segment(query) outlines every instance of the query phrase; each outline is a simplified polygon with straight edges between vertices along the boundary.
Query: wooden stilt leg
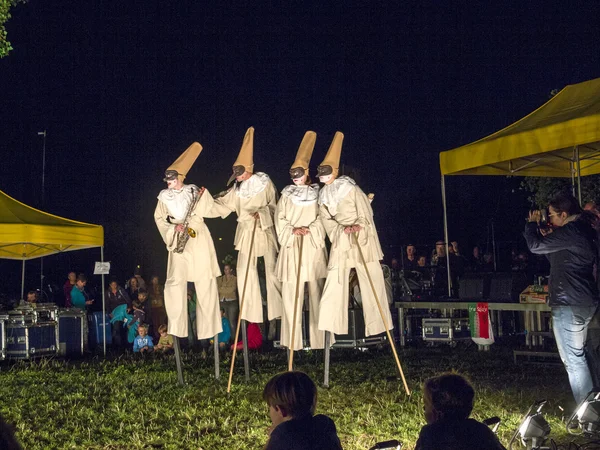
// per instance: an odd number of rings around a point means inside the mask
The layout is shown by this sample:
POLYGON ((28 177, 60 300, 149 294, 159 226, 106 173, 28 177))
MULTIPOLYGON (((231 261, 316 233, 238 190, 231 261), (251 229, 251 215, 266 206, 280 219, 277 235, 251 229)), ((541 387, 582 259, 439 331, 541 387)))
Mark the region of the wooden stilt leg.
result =
POLYGON ((220 375, 220 369, 219 365, 220 361, 219 360, 220 356, 219 353, 219 349, 218 334, 214 336, 214 354, 215 374, 215 379, 219 381, 220 375))
POLYGON ((247 321, 242 320, 242 330, 243 356, 244 361, 245 381, 249 382, 250 375, 249 362, 248 346, 247 337, 247 321))
POLYGON ((329 386, 329 378, 330 356, 330 332, 325 330, 324 357, 324 379, 323 386, 327 389, 329 386))
POLYGON ((177 371, 178 382, 182 387, 184 384, 181 359, 179 340, 178 336, 174 336, 174 348, 176 365, 177 371))

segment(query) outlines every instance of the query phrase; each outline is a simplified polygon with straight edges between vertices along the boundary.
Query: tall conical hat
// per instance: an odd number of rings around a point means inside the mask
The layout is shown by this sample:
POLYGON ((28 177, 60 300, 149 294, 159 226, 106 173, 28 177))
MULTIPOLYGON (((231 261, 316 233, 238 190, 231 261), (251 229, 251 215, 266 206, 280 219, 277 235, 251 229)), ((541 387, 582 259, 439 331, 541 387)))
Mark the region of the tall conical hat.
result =
POLYGON ((254 128, 250 127, 247 131, 244 138, 239 154, 233 166, 243 166, 247 172, 253 173, 253 169, 254 165, 253 160, 253 150, 254 128))
POLYGON ((168 167, 165 174, 167 179, 173 179, 173 172, 176 172, 178 177, 183 180, 187 174, 197 158, 201 152, 203 148, 198 142, 194 142, 168 167))
POLYGON ((310 160, 313 152, 316 140, 316 133, 312 131, 307 131, 304 136, 302 141, 298 149, 295 161, 294 162, 291 167, 291 169, 300 167, 308 172, 310 160))
POLYGON ((326 155, 324 160, 321 162, 320 166, 330 166, 333 170, 333 174, 337 177, 339 166, 344 135, 341 132, 337 131, 334 136, 333 140, 326 155))

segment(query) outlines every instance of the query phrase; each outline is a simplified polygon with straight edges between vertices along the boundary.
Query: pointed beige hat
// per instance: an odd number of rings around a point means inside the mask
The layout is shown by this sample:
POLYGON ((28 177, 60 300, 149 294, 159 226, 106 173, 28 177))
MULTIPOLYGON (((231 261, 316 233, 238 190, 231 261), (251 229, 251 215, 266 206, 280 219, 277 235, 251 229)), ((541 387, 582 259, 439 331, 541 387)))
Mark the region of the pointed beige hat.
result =
POLYGON ((316 141, 316 133, 313 131, 307 131, 304 136, 302 141, 298 149, 295 161, 294 162, 291 167, 291 169, 298 168, 302 168, 308 172, 310 160, 313 152, 316 141))
POLYGON ((324 159, 318 167, 326 166, 330 166, 332 169, 332 173, 337 178, 342 148, 342 144, 344 136, 341 132, 337 131, 334 136, 333 140, 326 155, 324 159))
POLYGON ((198 142, 194 142, 169 166, 165 172, 165 176, 164 181, 172 180, 179 176, 183 182, 183 180, 191 168, 197 158, 201 152, 203 148, 198 142))
POLYGON ((233 165, 234 166, 244 166, 246 172, 253 173, 253 169, 254 165, 253 160, 253 151, 254 129, 253 127, 250 127, 245 134, 241 149, 237 158, 233 165))

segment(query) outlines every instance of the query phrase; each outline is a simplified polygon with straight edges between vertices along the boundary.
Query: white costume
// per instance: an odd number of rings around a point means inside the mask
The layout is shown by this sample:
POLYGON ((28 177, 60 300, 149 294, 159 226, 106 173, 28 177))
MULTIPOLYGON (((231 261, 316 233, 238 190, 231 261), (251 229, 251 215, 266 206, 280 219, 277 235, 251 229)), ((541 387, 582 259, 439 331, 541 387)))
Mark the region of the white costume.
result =
POLYGON ((296 329, 293 350, 302 349, 302 335, 301 328, 304 297, 304 285, 308 283, 310 321, 309 319, 310 348, 322 349, 324 345, 324 332, 318 330, 319 304, 327 271, 327 258, 325 244, 325 231, 318 215, 318 198, 319 188, 318 184, 300 186, 289 185, 282 192, 275 214, 275 224, 279 241, 281 246, 277 264, 277 277, 282 283, 283 311, 281 327, 281 345, 289 348, 292 329, 296 289, 300 243, 303 242, 298 306, 296 312, 296 329), (307 227, 310 233, 302 237, 292 234, 293 228, 307 227))
POLYGON ((212 238, 203 218, 212 209, 213 199, 209 192, 194 185, 183 185, 182 190, 168 189, 162 190, 158 196, 158 202, 154 215, 155 222, 168 250, 168 263, 164 294, 165 305, 168 318, 168 333, 178 337, 188 337, 188 314, 187 285, 188 281, 194 282, 197 296, 196 310, 197 324, 197 338, 202 339, 213 337, 222 331, 221 319, 216 278, 221 275, 212 238), (195 194, 200 196, 187 226, 196 232, 196 237, 190 237, 182 253, 176 253, 177 238, 175 230, 176 224, 183 223, 188 210, 193 200, 195 194))
POLYGON ((320 167, 331 167, 334 181, 322 187, 319 196, 320 209, 319 214, 331 243, 327 277, 321 300, 319 323, 319 329, 329 331, 336 334, 347 334, 348 329, 349 275, 351 267, 356 269, 361 293, 366 336, 382 333, 385 329, 370 283, 355 240, 355 235, 361 249, 389 330, 393 327, 380 260, 384 258, 373 219, 373 213, 369 200, 353 179, 346 176, 336 178, 343 134, 337 131, 326 157, 320 167), (346 233, 344 228, 358 225, 362 228, 356 233, 346 233))
POLYGON ((234 173, 230 180, 246 172, 252 174, 249 178, 235 185, 222 196, 217 196, 210 217, 226 217, 232 212, 236 212, 238 224, 234 241, 235 249, 238 250, 237 271, 238 292, 240 297, 241 318, 247 321, 257 323, 263 322, 262 300, 257 269, 257 257, 264 257, 267 294, 267 304, 269 321, 282 315, 281 285, 275 275, 277 252, 277 240, 275 234, 273 218, 277 200, 277 190, 267 174, 261 172, 253 173, 253 144, 254 128, 250 127, 246 132, 239 155, 233 167, 234 173), (255 222, 256 226, 245 295, 244 286, 249 259, 255 222), (253 217, 254 213, 258 213, 258 220, 253 217), (244 304, 241 306, 242 296, 244 304))

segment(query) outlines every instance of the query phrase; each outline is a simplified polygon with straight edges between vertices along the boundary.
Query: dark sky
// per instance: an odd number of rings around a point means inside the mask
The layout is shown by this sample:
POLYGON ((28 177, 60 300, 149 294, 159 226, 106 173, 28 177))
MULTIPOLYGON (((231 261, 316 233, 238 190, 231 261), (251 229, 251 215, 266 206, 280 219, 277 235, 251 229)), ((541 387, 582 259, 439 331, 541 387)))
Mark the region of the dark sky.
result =
MULTIPOLYGON (((164 272, 166 253, 152 219, 163 171, 194 139, 205 146, 187 180, 207 187, 214 195, 224 188, 247 126, 255 126, 255 168, 269 173, 280 190, 288 183, 287 172, 306 129, 318 132, 312 167, 321 162, 336 129, 345 133, 342 162, 358 170, 361 187, 377 195, 373 205, 382 243, 388 256, 398 252, 396 245, 410 241, 428 245, 443 235, 438 153, 478 139, 515 121, 547 101, 551 90, 599 76, 600 8, 597 2, 546 2, 479 2, 469 9, 451 2, 411 2, 303 1, 282 9, 279 2, 235 2, 235 7, 216 2, 66 1, 59 7, 48 1, 32 0, 15 8, 7 29, 15 51, 0 61, 1 102, 0 107, 1 190, 33 206, 41 206, 42 141, 36 132, 48 129, 44 210, 106 227, 106 254, 119 274, 130 273, 136 263, 144 264, 145 272, 164 272)), ((466 243, 486 242, 488 222, 494 218, 500 239, 517 241, 527 205, 518 189, 519 180, 500 177, 454 177, 448 180, 451 235, 466 243)), ((221 258, 231 249, 235 219, 209 222, 221 258)), ((67 264, 88 272, 93 253, 49 258, 47 264, 62 272, 67 264)))

